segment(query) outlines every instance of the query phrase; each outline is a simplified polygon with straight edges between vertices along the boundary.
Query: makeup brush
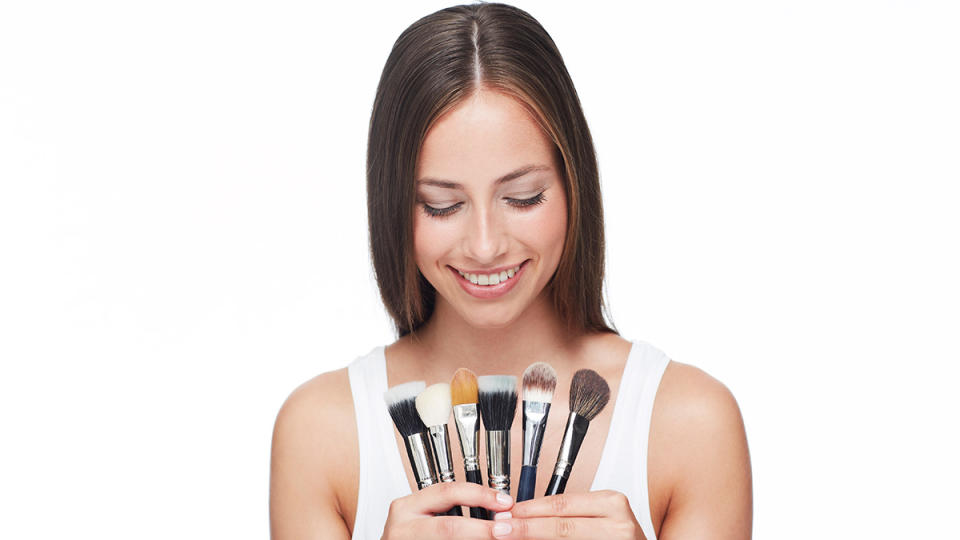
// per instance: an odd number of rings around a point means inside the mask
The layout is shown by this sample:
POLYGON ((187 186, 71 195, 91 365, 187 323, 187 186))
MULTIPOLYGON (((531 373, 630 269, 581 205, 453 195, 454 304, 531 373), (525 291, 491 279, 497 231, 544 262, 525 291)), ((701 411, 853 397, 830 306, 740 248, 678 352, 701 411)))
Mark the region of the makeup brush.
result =
POLYGON ((531 365, 525 370, 522 380, 523 402, 523 462, 516 500, 520 502, 534 498, 537 467, 541 447, 553 396, 557 382, 556 372, 548 363, 538 362, 531 365))
MULTIPOLYGON (((482 486, 482 479, 479 462, 479 434, 480 418, 478 410, 478 394, 477 377, 470 369, 462 368, 456 371, 451 383, 451 400, 453 413, 463 455, 466 480, 482 486)), ((486 508, 480 507, 470 507, 470 513, 471 517, 485 520, 489 518, 486 508)))
MULTIPOLYGON (((425 388, 415 397, 415 407, 422 421, 426 425, 436 458, 440 482, 451 482, 455 481, 447 423, 451 414, 451 386, 447 383, 437 383, 425 388)), ((463 515, 461 507, 457 505, 448 511, 446 515, 463 515)))
POLYGON ((590 421, 600 413, 609 401, 610 393, 609 386, 602 376, 590 369, 581 369, 576 372, 571 383, 569 403, 570 411, 554 472, 545 494, 547 496, 563 493, 571 470, 589 426, 590 421))
POLYGON ((425 381, 415 381, 394 386, 384 393, 384 398, 391 416, 397 429, 403 437, 410 463, 416 479, 418 490, 434 484, 437 483, 436 469, 430 445, 427 439, 427 429, 416 410, 415 398, 425 387, 425 381))
POLYGON ((518 379, 514 376, 493 375, 477 377, 479 393, 479 406, 483 423, 485 428, 488 469, 488 486, 509 495, 510 493, 510 430, 515 416, 517 400, 516 384, 518 379))

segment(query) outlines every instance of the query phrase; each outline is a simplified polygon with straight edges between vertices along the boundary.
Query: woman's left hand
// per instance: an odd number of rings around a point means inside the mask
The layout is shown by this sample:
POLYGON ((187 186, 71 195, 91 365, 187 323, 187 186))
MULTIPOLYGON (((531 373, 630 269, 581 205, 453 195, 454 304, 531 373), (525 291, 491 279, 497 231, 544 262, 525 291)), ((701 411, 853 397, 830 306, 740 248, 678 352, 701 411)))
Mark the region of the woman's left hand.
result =
POLYGON ((646 540, 641 528, 636 520, 627 498, 623 493, 609 490, 578 494, 563 494, 533 499, 515 504, 508 517, 505 513, 497 516, 493 531, 495 538, 507 540, 544 540, 562 538, 574 540, 582 539, 627 540, 646 540))

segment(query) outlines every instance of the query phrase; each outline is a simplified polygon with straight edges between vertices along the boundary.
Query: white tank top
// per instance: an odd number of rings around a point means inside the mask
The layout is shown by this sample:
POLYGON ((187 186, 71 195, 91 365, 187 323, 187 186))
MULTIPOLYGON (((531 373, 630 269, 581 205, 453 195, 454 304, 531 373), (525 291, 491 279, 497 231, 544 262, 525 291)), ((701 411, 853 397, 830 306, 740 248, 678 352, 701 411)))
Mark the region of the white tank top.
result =
MULTIPOLYGON (((394 499, 411 494, 400 451, 394 437, 394 426, 383 400, 383 393, 388 390, 384 346, 379 346, 349 364, 348 371, 358 429, 359 463, 359 485, 356 517, 352 538, 356 540, 377 540, 381 538, 390 504, 394 499)), ((643 341, 633 340, 623 373, 621 388, 626 380, 637 391, 618 392, 608 433, 591 491, 610 489, 625 493, 647 540, 657 540, 653 528, 648 497, 647 464, 648 437, 654 400, 662 375, 670 360, 662 351, 643 341)))

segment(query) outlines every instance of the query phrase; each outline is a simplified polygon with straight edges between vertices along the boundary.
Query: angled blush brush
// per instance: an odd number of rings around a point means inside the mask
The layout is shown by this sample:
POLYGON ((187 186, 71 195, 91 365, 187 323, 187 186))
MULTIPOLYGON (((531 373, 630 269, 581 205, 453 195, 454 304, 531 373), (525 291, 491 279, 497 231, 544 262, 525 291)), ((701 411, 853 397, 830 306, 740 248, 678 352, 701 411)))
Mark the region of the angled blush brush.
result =
POLYGON ((416 410, 415 398, 425 387, 425 381, 415 381, 394 386, 384 393, 384 399, 387 405, 389 413, 397 429, 403 437, 409 460, 416 479, 418 490, 437 483, 436 467, 427 434, 427 429, 416 410))
POLYGON ((534 498, 537 467, 541 447, 557 379, 555 370, 548 363, 538 362, 529 366, 525 371, 522 378, 523 398, 522 408, 523 416, 523 460, 516 501, 520 502, 534 498))
MULTIPOLYGON (((479 461, 479 434, 480 418, 478 408, 478 394, 477 377, 470 369, 462 368, 456 371, 451 383, 451 401, 453 413, 463 455, 466 480, 482 486, 482 479, 479 461)), ((489 519, 487 509, 480 507, 470 507, 470 513, 471 517, 484 520, 489 519)))
MULTIPOLYGON (((455 481, 454 471, 447 423, 450 417, 452 408, 451 397, 451 389, 449 383, 438 383, 427 387, 415 397, 415 407, 421 419, 427 428, 436 459, 440 482, 451 482, 455 481)), ((463 516, 461 506, 455 505, 445 515, 452 515, 463 516)))
POLYGON ((516 376, 494 375, 478 377, 479 405, 482 420, 485 428, 488 469, 488 486, 510 496, 510 432, 516 411, 517 397, 516 387, 517 381, 516 376))
POLYGON ((545 494, 547 496, 563 493, 570 473, 591 420, 599 414, 609 401, 610 391, 607 382, 595 371, 588 369, 581 369, 574 374, 570 390, 570 411, 554 472, 545 494))

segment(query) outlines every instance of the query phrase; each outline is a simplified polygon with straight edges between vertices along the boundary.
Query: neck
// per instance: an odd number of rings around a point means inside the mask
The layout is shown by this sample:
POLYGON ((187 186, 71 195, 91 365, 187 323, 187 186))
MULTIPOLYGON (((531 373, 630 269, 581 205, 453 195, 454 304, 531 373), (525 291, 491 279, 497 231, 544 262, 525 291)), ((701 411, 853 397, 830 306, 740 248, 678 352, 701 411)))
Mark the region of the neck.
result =
POLYGON ((556 312, 546 290, 516 320, 501 328, 476 328, 463 319, 442 297, 438 297, 434 312, 428 322, 418 331, 414 341, 423 361, 421 368, 443 376, 451 375, 457 368, 466 367, 479 374, 518 374, 529 364, 538 361, 547 361, 559 369, 568 361, 576 337, 566 330, 562 321, 556 312))

